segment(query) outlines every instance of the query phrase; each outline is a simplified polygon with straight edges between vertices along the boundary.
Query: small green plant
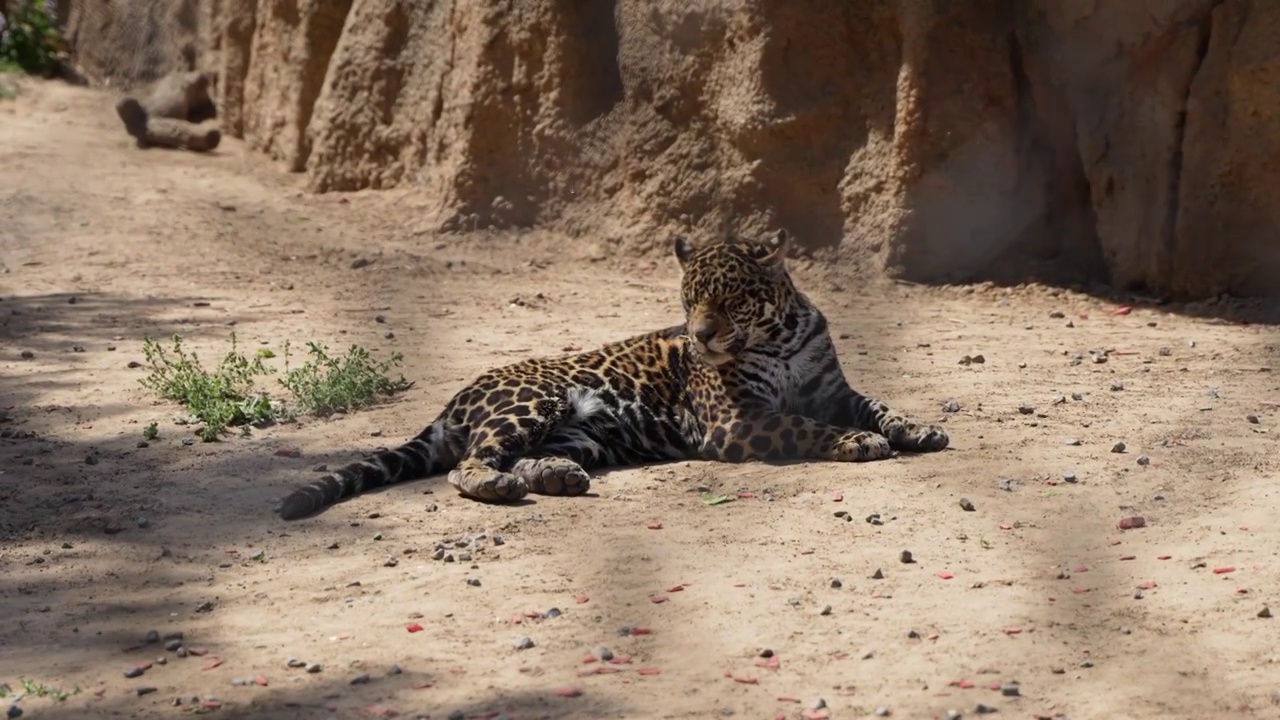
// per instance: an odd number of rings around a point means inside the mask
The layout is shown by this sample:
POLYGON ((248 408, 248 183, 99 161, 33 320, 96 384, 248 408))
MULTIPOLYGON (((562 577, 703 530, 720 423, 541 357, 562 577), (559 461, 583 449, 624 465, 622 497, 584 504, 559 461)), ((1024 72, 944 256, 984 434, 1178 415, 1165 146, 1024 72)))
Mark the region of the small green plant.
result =
POLYGON ((307 414, 324 416, 337 412, 346 412, 371 405, 379 399, 409 388, 413 384, 401 376, 393 380, 388 373, 402 362, 402 356, 396 352, 386 361, 374 361, 367 350, 357 345, 351 345, 343 357, 335 357, 330 355, 327 347, 314 342, 308 342, 308 358, 300 367, 289 368, 289 344, 285 346, 285 375, 280 382, 294 395, 300 409, 307 414))
POLYGON ((195 353, 184 350, 180 336, 173 336, 170 351, 148 337, 144 342, 143 353, 152 370, 148 376, 140 381, 142 385, 158 393, 161 397, 175 401, 186 407, 203 425, 198 434, 204 442, 216 441, 230 426, 244 426, 271 422, 283 418, 283 407, 273 403, 265 393, 255 391, 254 377, 269 375, 273 371, 264 365, 261 355, 250 359, 237 350, 235 335, 233 333, 231 349, 211 374, 202 367, 195 353))
POLYGON ((65 45, 57 24, 55 4, 47 0, 20 0, 10 4, 10 8, 6 13, 0 3, 0 69, 15 67, 29 74, 50 76, 59 66, 65 45))
MULTIPOLYGON (((82 690, 77 686, 69 693, 56 686, 51 686, 28 679, 24 678, 19 678, 25 695, 30 696, 43 698, 48 697, 61 702, 74 695, 78 695, 82 690)), ((3 688, 7 692, 9 688, 6 684, 3 688)))
MULTIPOLYGON (((239 352, 232 333, 232 348, 213 372, 204 369, 195 353, 183 348, 181 336, 174 335, 168 350, 150 337, 144 341, 143 352, 152 372, 139 382, 164 398, 175 401, 187 408, 195 419, 202 423, 197 435, 206 442, 218 440, 231 427, 239 427, 243 435, 248 435, 250 426, 290 419, 294 416, 290 408, 255 387, 255 379, 276 372, 263 361, 276 356, 269 349, 260 349, 250 358, 239 352)), ((372 405, 381 398, 413 386, 402 376, 392 379, 389 372, 403 361, 398 352, 385 361, 375 361, 365 348, 353 344, 341 357, 331 356, 327 347, 310 341, 307 360, 299 367, 289 367, 289 344, 285 345, 285 373, 280 382, 291 393, 298 408, 309 415, 323 415, 354 410, 372 405)), ((158 425, 153 422, 143 428, 144 439, 151 440, 159 436, 158 425)))

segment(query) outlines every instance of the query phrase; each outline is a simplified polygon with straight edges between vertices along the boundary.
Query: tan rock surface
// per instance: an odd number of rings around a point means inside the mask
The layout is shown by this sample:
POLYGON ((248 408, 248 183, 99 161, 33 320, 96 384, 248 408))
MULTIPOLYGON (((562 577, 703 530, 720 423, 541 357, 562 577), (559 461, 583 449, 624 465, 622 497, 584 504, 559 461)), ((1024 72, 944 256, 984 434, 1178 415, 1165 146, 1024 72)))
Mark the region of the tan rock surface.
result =
MULTIPOLYGON (((1275 8, 1242 0, 948 2, 944 0, 832 0, 814 3, 620 0, 582 5, 541 0, 419 3, 400 0, 185 1, 157 16, 137 0, 112 5, 119 18, 145 18, 170 30, 141 49, 121 47, 161 68, 189 63, 218 70, 225 130, 305 175, 316 192, 414 185, 425 199, 420 230, 549 225, 610 249, 654 250, 676 228, 714 235, 786 226, 811 250, 848 268, 931 282, 982 278, 1104 281, 1154 294, 1266 293, 1275 286, 1280 260, 1275 233, 1280 176, 1273 157, 1280 126, 1271 112, 1280 47, 1275 8)), ((128 46, 129 36, 109 32, 81 47, 80 60, 118 74, 103 46, 128 46)))

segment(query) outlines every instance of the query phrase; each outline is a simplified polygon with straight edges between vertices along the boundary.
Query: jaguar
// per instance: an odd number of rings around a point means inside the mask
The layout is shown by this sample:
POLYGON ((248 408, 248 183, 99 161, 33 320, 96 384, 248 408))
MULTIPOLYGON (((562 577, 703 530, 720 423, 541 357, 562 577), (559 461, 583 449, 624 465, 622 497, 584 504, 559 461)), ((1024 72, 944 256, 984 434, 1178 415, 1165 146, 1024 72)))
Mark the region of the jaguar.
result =
POLYGON ((605 468, 686 459, 739 463, 751 461, 870 461, 888 458, 898 452, 934 452, 948 447, 949 435, 939 426, 911 420, 850 386, 843 372, 824 315, 795 285, 784 263, 792 239, 784 229, 759 239, 727 238, 696 244, 682 235, 672 239, 674 254, 680 268, 684 323, 569 356, 529 359, 485 372, 456 393, 432 422, 404 445, 380 451, 291 491, 277 507, 283 520, 301 519, 374 488, 443 473, 462 496, 485 502, 511 503, 531 494, 578 497, 590 489, 590 472, 605 468))

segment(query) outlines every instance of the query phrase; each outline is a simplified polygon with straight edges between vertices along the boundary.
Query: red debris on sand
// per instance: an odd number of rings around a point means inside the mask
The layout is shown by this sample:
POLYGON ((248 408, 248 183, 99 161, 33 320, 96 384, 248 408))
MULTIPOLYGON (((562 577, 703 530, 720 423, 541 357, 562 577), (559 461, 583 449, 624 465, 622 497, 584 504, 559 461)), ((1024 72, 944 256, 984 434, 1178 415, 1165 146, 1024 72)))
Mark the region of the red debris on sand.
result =
POLYGON ((1130 517, 1123 518, 1117 522, 1118 529, 1125 530, 1144 527, 1145 525, 1145 518, 1141 516, 1132 516, 1130 517))
POLYGON ((738 674, 740 675, 733 675, 732 678, 734 682, 742 684, 758 684, 758 679, 752 676, 738 674))
POLYGON ((652 530, 659 530, 663 528, 663 524, 661 522, 653 521, 646 524, 646 528, 652 530))
POLYGON ((211 661, 201 668, 204 672, 218 667, 223 664, 223 660, 219 658, 213 657, 211 661))
POLYGON ((776 670, 780 668, 780 661, 777 655, 773 655, 768 658, 757 659, 755 662, 755 666, 767 669, 776 670))
POLYGON ((637 669, 637 673, 640 675, 647 676, 654 676, 660 674, 660 669, 655 667, 645 667, 637 669))
POLYGON ((937 573, 938 577, 944 580, 950 580, 955 576, 949 572, 944 571, 937 573))
POLYGON ((589 600, 588 596, 584 595, 580 595, 575 598, 575 604, 586 604, 589 600))
POLYGON ((1131 313, 1132 309, 1130 306, 1120 306, 1113 309, 1113 314, 1119 316, 1127 315, 1131 313))
POLYGON ((578 697, 582 695, 582 691, 580 688, 571 686, 570 686, 556 688, 552 691, 554 696, 569 698, 578 697))
POLYGON ((659 596, 651 596, 650 599, 651 603, 655 604, 659 604, 667 602, 668 598, 667 596, 657 595, 659 596))
POLYGON ((1236 568, 1233 566, 1227 566, 1223 567, 1217 567, 1212 570, 1212 574, 1225 574, 1235 572, 1236 568))
POLYGON ((423 631, 425 629, 420 623, 414 623, 406 626, 406 630, 410 633, 415 633, 423 631))

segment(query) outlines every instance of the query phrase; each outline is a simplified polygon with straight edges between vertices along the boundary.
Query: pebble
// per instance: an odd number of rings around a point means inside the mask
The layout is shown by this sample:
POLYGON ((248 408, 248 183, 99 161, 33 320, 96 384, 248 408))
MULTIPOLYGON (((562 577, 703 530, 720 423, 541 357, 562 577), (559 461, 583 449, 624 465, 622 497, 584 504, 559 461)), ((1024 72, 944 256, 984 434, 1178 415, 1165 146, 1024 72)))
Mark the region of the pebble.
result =
POLYGON ((146 633, 143 639, 144 644, 154 644, 159 642, 161 638, 160 633, 154 629, 146 633))
POLYGON ((19 706, 15 704, 10 706, 7 711, 7 718, 17 718, 23 715, 23 710, 19 706))
POLYGON ((1251 424, 1259 424, 1260 421, 1257 415, 1250 414, 1246 416, 1247 422, 1251 424))
POLYGON ((1020 687, 1016 684, 1011 683, 1001 686, 1001 694, 1006 697, 1016 697, 1020 696, 1020 687))
POLYGON ((363 673, 351 678, 349 682, 350 685, 357 685, 368 684, 371 680, 371 676, 367 673, 363 673))
POLYGON ((131 667, 123 671, 124 677, 131 679, 141 677, 145 671, 139 667, 131 667))
POLYGON ((1259 618, 1264 618, 1262 619, 1270 618, 1273 616, 1272 612, 1268 606, 1263 606, 1261 610, 1258 611, 1257 616, 1259 618))
POLYGON ((1064 482, 1071 483, 1076 483, 1078 480, 1077 476, 1074 471, 1065 471, 1063 474, 1063 478, 1064 482))
POLYGON ((819 614, 822 616, 827 616, 831 615, 833 611, 833 607, 830 605, 824 605, 822 609, 820 610, 819 614))
POLYGON ((1016 486, 1016 481, 1011 479, 1001 479, 997 481, 998 489, 1008 492, 1012 492, 1016 486))
POLYGON ((164 648, 167 651, 173 652, 178 650, 182 645, 182 639, 170 639, 165 642, 164 648))
POLYGON ((827 703, 824 698, 819 697, 810 701, 808 704, 809 709, 815 710, 819 710, 823 709, 827 707, 827 703))
POLYGON ((393 664, 387 669, 387 674, 392 676, 399 675, 403 673, 403 669, 397 664, 393 664))
POLYGON ((1144 454, 1139 456, 1136 460, 1137 464, 1141 466, 1146 466, 1150 464, 1150 458, 1144 454))
POLYGON ((978 703, 975 708, 975 713, 981 715, 990 714, 998 712, 997 708, 982 703, 978 703))
POLYGON ((1127 447, 1124 442, 1116 442, 1111 449, 1111 453, 1124 453, 1127 447))
POLYGON ((944 413, 955 413, 961 411, 961 406, 959 402, 953 399, 945 401, 941 408, 944 413))
POLYGON ((884 706, 877 706, 874 711, 874 715, 878 717, 887 717, 892 714, 890 709, 884 706))
POLYGON ((602 661, 610 661, 614 656, 613 652, 607 647, 601 645, 591 648, 590 655, 602 661))
POLYGON ((884 579, 885 576, 881 568, 877 568, 874 572, 870 577, 875 580, 884 579))
POLYGON ((552 607, 545 612, 545 618, 552 619, 560 617, 563 613, 560 609, 556 607, 552 607))
POLYGON ((291 657, 287 659, 285 663, 286 667, 293 668, 305 667, 306 663, 299 659, 291 657))
POLYGON ((1027 415, 1033 414, 1035 411, 1035 407, 1031 405, 1027 404, 1022 404, 1018 406, 1018 411, 1020 414, 1027 415))
POLYGON ((1122 391, 1126 388, 1123 382, 1115 382, 1110 385, 1110 391, 1117 392, 1122 391))
POLYGON ((467 715, 465 711, 459 710, 454 710, 447 716, 449 720, 466 720, 467 715))
POLYGON ((523 650, 531 648, 535 646, 534 640, 527 636, 521 636, 516 638, 513 644, 516 650, 523 650))
POLYGON ((474 576, 468 576, 466 579, 466 584, 470 586, 477 587, 481 586, 481 581, 478 577, 474 576))
POLYGON ((948 710, 945 716, 946 720, 959 720, 963 717, 963 713, 958 710, 952 709, 948 710))
POLYGON ((899 556, 900 562, 906 564, 911 564, 915 562, 913 555, 910 550, 902 550, 899 556))
POLYGON ((1083 442, 1078 438, 1073 437, 1065 439, 1065 444, 1069 446, 1080 446, 1083 442))
POLYGON ((963 497, 959 499, 959 505, 964 511, 968 512, 972 512, 976 509, 972 501, 967 498, 963 497))
POLYGON ((318 663, 308 663, 305 668, 305 671, 310 674, 319 674, 322 670, 322 665, 318 663))

